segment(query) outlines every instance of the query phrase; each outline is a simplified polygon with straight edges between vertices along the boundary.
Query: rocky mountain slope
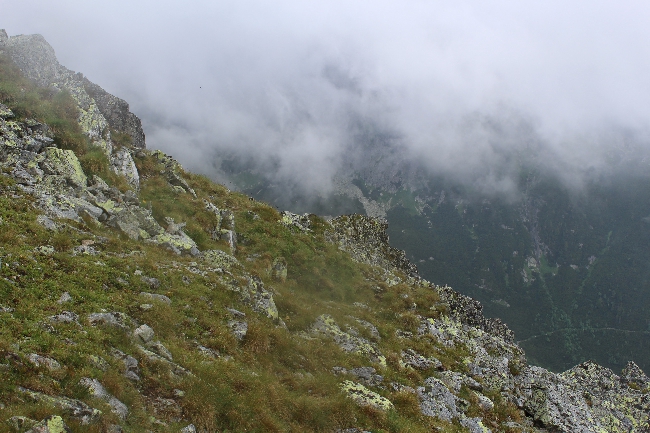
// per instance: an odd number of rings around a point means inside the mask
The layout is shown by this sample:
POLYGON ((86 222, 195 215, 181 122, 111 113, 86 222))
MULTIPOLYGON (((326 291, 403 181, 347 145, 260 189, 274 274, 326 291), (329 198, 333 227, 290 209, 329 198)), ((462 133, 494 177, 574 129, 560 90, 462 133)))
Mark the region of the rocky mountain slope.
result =
POLYGON ((384 220, 354 214, 331 219, 286 213, 185 171, 172 157, 146 148, 142 132, 127 105, 57 64, 53 51, 40 35, 9 37, 0 31, 0 359, 0 424, 3 431, 211 432, 222 431, 426 432, 616 432, 647 431, 650 427, 650 379, 631 361, 620 375, 589 361, 560 374, 529 366, 511 331, 498 320, 483 317, 481 304, 450 289, 424 281, 402 251, 389 246, 384 220))
POLYGON ((489 139, 500 151, 505 162, 485 164, 471 175, 461 166, 457 175, 416 163, 400 141, 370 122, 345 150, 346 164, 337 171, 334 192, 318 197, 273 176, 275 172, 250 156, 240 155, 222 157, 221 166, 241 190, 259 199, 295 212, 311 212, 327 215, 359 213, 388 219, 392 245, 405 250, 410 261, 417 264, 420 275, 432 281, 448 283, 460 292, 483 302, 486 315, 502 319, 515 331, 531 362, 559 372, 590 358, 618 371, 631 359, 637 359, 643 369, 650 368, 650 201, 647 141, 626 130, 607 137, 607 162, 595 169, 557 173, 563 162, 546 149, 532 127, 507 127, 496 120, 489 139), (504 192, 494 192, 491 172, 510 187, 504 192))

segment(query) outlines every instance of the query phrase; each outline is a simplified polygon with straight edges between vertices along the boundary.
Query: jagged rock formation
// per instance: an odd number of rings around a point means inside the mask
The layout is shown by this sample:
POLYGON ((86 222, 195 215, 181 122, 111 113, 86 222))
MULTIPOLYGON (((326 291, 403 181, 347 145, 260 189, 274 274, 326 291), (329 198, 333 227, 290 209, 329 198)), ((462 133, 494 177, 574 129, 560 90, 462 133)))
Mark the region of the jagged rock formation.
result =
POLYGON ((92 130, 92 138, 99 140, 110 135, 107 127, 129 135, 132 141, 132 146, 139 148, 145 148, 145 138, 140 119, 129 111, 129 106, 127 102, 110 94, 97 85, 91 82, 81 74, 71 71, 59 64, 53 49, 41 35, 21 35, 8 37, 4 30, 0 30, 0 51, 5 51, 26 76, 42 87, 53 87, 70 91, 78 100, 85 111, 82 118, 84 123, 92 130))
POLYGON ((333 229, 329 234, 330 240, 339 244, 340 248, 348 252, 355 260, 392 270, 398 270, 413 276, 417 275, 417 267, 408 261, 404 252, 390 246, 386 232, 388 225, 386 219, 367 217, 356 215, 349 215, 331 219, 333 229))

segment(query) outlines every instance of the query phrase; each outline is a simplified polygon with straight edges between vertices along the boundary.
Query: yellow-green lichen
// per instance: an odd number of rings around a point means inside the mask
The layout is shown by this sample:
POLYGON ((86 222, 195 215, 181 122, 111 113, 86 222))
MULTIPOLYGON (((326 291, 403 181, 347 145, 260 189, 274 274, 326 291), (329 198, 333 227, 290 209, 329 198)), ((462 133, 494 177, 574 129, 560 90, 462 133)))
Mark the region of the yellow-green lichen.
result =
POLYGON ((104 210, 108 213, 116 213, 122 210, 124 208, 117 206, 117 205, 113 200, 109 199, 105 200, 107 201, 95 201, 96 205, 104 210))
POLYGON ((49 433, 64 433, 67 431, 66 426, 63 420, 60 416, 56 415, 49 418, 46 422, 46 426, 49 433))
POLYGON ((41 161, 45 160, 51 168, 51 170, 63 176, 72 183, 77 186, 86 186, 87 182, 87 178, 75 153, 71 150, 66 150, 52 147, 48 147, 43 154, 41 161))
POLYGON ((341 389, 354 401, 361 406, 370 406, 379 410, 386 411, 393 409, 394 405, 387 398, 383 397, 375 392, 370 390, 363 385, 347 380, 341 384, 341 389))

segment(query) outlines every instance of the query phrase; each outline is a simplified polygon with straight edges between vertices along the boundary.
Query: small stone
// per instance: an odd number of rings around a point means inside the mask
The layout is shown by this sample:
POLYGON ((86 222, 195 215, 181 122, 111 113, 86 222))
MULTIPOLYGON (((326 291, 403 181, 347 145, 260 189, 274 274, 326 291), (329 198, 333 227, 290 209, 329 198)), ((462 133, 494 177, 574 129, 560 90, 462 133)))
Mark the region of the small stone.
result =
POLYGON ((159 341, 155 341, 157 342, 151 342, 147 344, 147 348, 148 347, 154 351, 154 352, 170 361, 174 361, 171 352, 159 341))
POLYGON ((247 322, 243 321, 232 320, 228 322, 228 326, 230 327, 232 332, 236 338, 240 341, 244 339, 247 333, 248 327, 247 322))
POLYGON ((88 319, 91 325, 99 325, 110 326, 124 329, 128 329, 127 322, 133 322, 126 314, 119 312, 103 312, 101 313, 93 313, 89 314, 88 319))
POLYGON ((200 353, 209 358, 214 359, 218 358, 219 357, 219 353, 212 349, 203 346, 199 344, 197 347, 200 353))
POLYGON ((194 425, 192 424, 189 425, 185 427, 180 430, 181 433, 196 433, 197 431, 194 425))
POLYGON ((287 263, 285 257, 277 257, 273 262, 271 269, 271 274, 272 278, 276 280, 276 281, 285 282, 287 278, 287 263))
POLYGON ((124 372, 123 376, 130 380, 134 381, 135 382, 140 381, 140 378, 135 372, 128 370, 124 372))
POLYGON ((100 356, 94 355, 90 355, 88 359, 91 364, 92 365, 100 370, 105 372, 106 371, 110 368, 110 366, 107 361, 106 361, 102 358, 100 356))
POLYGON ((242 312, 235 309, 230 308, 226 308, 226 309, 233 317, 237 318, 241 318, 246 317, 246 314, 242 312))
POLYGON ((142 310, 145 311, 151 310, 154 306, 151 304, 142 304, 138 307, 142 310))
POLYGON ((72 312, 68 311, 63 311, 63 312, 57 315, 51 316, 49 318, 50 321, 54 323, 74 323, 78 321, 78 315, 72 312))
POLYGON ((425 370, 431 368, 438 368, 442 367, 442 363, 438 359, 434 358, 426 358, 420 354, 411 349, 407 349, 401 352, 403 365, 409 366, 416 369, 425 370))
POLYGON ((48 370, 53 371, 58 370, 62 367, 57 361, 51 358, 32 353, 27 356, 27 358, 31 363, 37 367, 45 366, 48 370))
POLYGON ((72 300, 72 298, 68 292, 64 292, 60 297, 58 301, 56 301, 60 304, 62 304, 68 302, 72 300))
POLYGON ((152 328, 145 324, 141 325, 141 326, 134 330, 133 335, 135 338, 145 344, 150 342, 153 338, 155 333, 152 328))
POLYGON ((141 280, 151 287, 151 288, 155 290, 159 288, 161 283, 158 279, 154 278, 151 277, 141 276, 141 280))
POLYGON ((23 431, 32 427, 37 424, 37 421, 23 416, 14 416, 7 419, 6 422, 8 424, 16 431, 23 431))
POLYGON ((386 411, 394 407, 391 401, 368 389, 364 386, 350 381, 344 381, 341 387, 348 395, 351 399, 361 406, 369 406, 379 410, 386 411))
POLYGON ((164 295, 145 292, 140 292, 140 296, 157 301, 162 302, 169 305, 171 304, 171 299, 168 297, 164 295))
POLYGON ((81 245, 73 248, 73 255, 87 255, 94 256, 99 254, 99 252, 92 246, 81 245))
POLYGON ((34 252, 40 254, 47 256, 50 256, 54 254, 55 250, 53 246, 47 245, 43 246, 35 247, 34 252))
POLYGON ((492 411, 494 407, 494 404, 491 399, 480 393, 476 392, 475 393, 479 401, 478 403, 481 408, 485 411, 492 411))

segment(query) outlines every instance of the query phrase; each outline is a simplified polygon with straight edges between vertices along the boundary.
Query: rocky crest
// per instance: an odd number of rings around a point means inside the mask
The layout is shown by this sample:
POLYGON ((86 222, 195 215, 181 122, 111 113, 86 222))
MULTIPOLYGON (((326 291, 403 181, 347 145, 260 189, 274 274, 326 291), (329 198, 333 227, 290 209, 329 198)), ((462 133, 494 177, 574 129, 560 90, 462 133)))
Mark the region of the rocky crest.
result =
POLYGON ((36 82, 40 87, 51 87, 68 90, 78 101, 83 111, 81 120, 87 127, 87 132, 97 141, 110 141, 110 128, 118 132, 128 134, 131 138, 133 148, 145 148, 145 138, 140 119, 134 114, 129 111, 129 106, 127 102, 110 94, 97 85, 91 82, 80 73, 75 73, 59 64, 53 48, 49 44, 41 35, 21 35, 8 37, 4 30, 0 30, 0 52, 4 51, 22 71, 24 75, 36 82))

